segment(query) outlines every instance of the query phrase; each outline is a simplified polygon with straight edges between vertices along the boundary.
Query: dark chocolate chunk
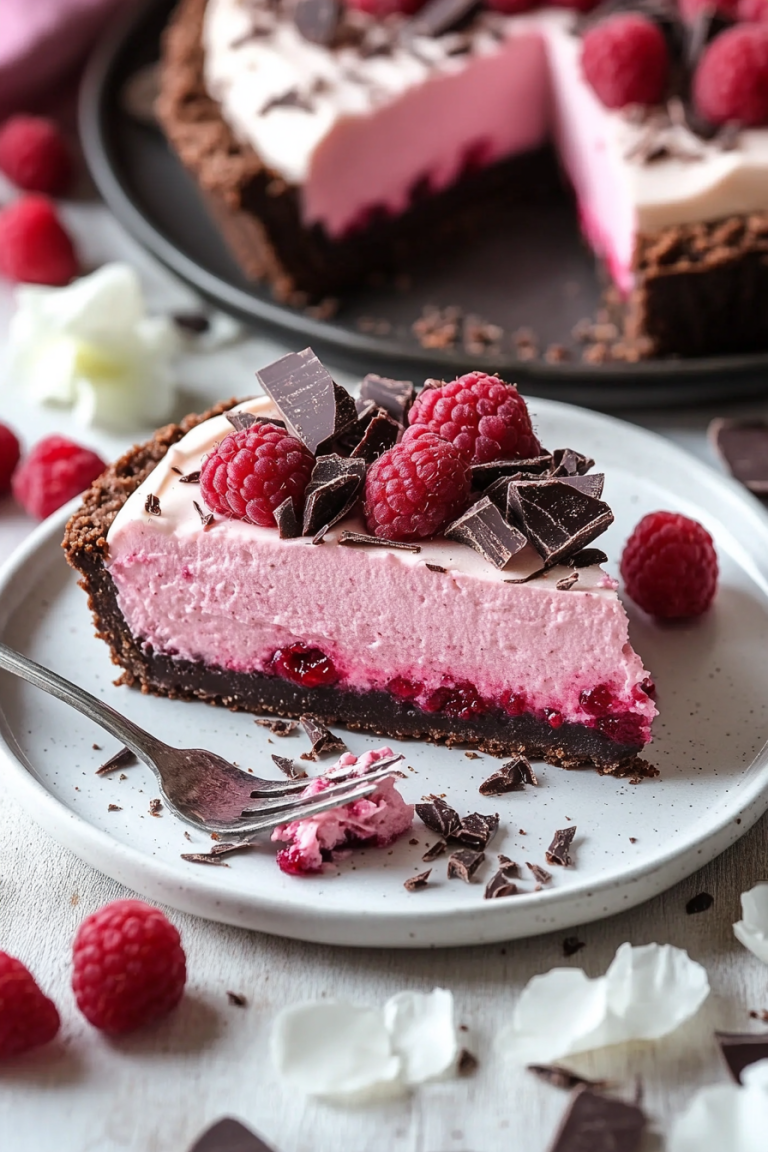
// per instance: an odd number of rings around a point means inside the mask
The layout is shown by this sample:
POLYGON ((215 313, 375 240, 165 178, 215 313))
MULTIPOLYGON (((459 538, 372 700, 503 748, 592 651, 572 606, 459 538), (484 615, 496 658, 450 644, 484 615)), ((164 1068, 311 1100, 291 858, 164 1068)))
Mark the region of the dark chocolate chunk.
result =
POLYGON ((420 553, 421 546, 399 541, 392 541, 387 539, 352 531, 344 530, 339 537, 338 543, 344 545, 368 545, 409 551, 415 553, 420 553))
POLYGON ((313 110, 313 107, 306 96, 301 93, 295 86, 281 94, 267 101, 261 108, 258 113, 262 116, 277 108, 286 108, 309 112, 313 110))
POLYGON ((768 1033, 733 1033, 715 1032, 715 1038, 720 1048, 722 1056, 734 1080, 742 1084, 741 1073, 746 1067, 760 1060, 768 1059, 768 1033))
POLYGON ((426 887, 431 873, 431 868, 425 871, 409 878, 404 881, 404 886, 407 891, 411 892, 420 890, 426 887))
POLYGON ((646 1117, 637 1105, 626 1103, 618 1099, 597 1093, 586 1087, 581 1087, 575 1091, 566 1114, 550 1148, 550 1152, 617 1152, 637 1152, 646 1126, 646 1117))
POLYGON ((551 475, 554 477, 584 475, 594 466, 594 460, 569 448, 553 450, 552 457, 551 475))
POLYGON ((292 759, 275 754, 272 754, 271 758, 280 771, 290 779, 302 779, 307 777, 306 771, 296 764, 292 759))
POLYGON ((515 760, 510 760, 493 773, 480 785, 479 790, 481 794, 491 796, 522 789, 526 784, 537 785, 538 781, 532 770, 529 761, 522 756, 515 760))
POLYGON ((323 722, 310 715, 301 715, 300 720, 301 724, 311 742, 312 746, 310 753, 303 753, 301 759, 312 760, 317 760, 319 756, 331 753, 343 752, 348 749, 343 740, 330 731, 323 722))
POLYGON ((465 757, 471 760, 480 760, 481 756, 477 753, 473 751, 465 751, 465 757))
POLYGON ((447 849, 447 845, 446 841, 441 839, 435 842, 422 856, 422 862, 430 862, 442 855, 447 849))
POLYGON ((701 913, 710 909, 714 903, 714 897, 710 894, 706 892, 701 892, 689 900, 686 904, 686 913, 690 915, 701 913))
POLYGON ((297 720, 289 720, 274 718, 256 718, 255 723, 260 726, 267 728, 275 735, 281 737, 285 737, 293 733, 298 726, 297 720))
POLYGON ((416 389, 412 382, 391 379, 374 374, 368 374, 362 381, 360 391, 360 398, 364 401, 371 401, 377 406, 384 409, 397 423, 404 426, 406 422, 406 416, 414 401, 416 394, 416 389))
POLYGON ((97 769, 96 775, 106 775, 115 770, 138 762, 137 758, 133 752, 125 746, 115 753, 97 769))
POLYGON ((449 858, 447 872, 448 878, 458 878, 469 884, 485 858, 484 851, 478 851, 468 848, 456 850, 449 858))
POLYGON ((549 883, 553 876, 545 869, 539 865, 528 862, 526 865, 538 883, 543 885, 549 883))
POLYGON ((337 385, 311 349, 307 348, 299 353, 291 353, 256 373, 264 390, 274 402, 285 420, 289 430, 315 454, 325 445, 358 419, 353 398, 346 390, 337 385))
POLYGON ((543 574, 546 570, 546 566, 542 566, 527 575, 522 577, 510 578, 505 579, 503 583, 510 584, 523 584, 532 580, 543 574))
POLYGON ((350 511, 361 491, 365 476, 365 462, 361 460, 352 460, 335 454, 318 457, 305 492, 305 501, 303 521, 303 535, 313 535, 324 525, 330 527, 350 511))
POLYGON ((551 844, 545 853, 548 863, 565 867, 572 864, 572 860, 569 854, 569 850, 576 834, 576 825, 570 825, 569 827, 556 831, 551 844))
POLYGON ((564 957, 569 958, 577 953, 586 946, 585 943, 574 936, 570 936, 563 939, 562 948, 564 957))
POLYGON ((719 419, 711 423, 709 433, 715 449, 732 476, 758 496, 768 496, 768 421, 756 419, 746 421, 719 419))
POLYGON ((496 568, 502 569, 514 555, 525 547, 527 542, 526 538, 518 529, 507 522, 500 511, 488 496, 484 496, 457 520, 448 526, 443 532, 446 537, 467 545, 472 548, 496 568))
POLYGON ((227 419, 235 431, 241 431, 256 425, 264 425, 268 424, 273 425, 279 428, 286 428, 285 422, 277 418, 261 417, 245 411, 229 411, 225 414, 227 419))
POLYGON ((228 1002, 231 1006, 242 1007, 247 1007, 247 998, 241 994, 231 991, 226 991, 228 1002))
POLYGON ((586 1086, 598 1090, 608 1087, 608 1082, 604 1080, 593 1080, 583 1076, 557 1065, 548 1065, 532 1064, 527 1066, 527 1070, 532 1073, 538 1078, 551 1086, 569 1091, 578 1086, 586 1086))
POLYGON ((181 859, 190 862, 216 866, 230 867, 222 858, 220 854, 216 854, 212 853, 193 853, 181 854, 181 859))
POLYGON ((478 813, 471 813, 461 820, 459 829, 454 833, 452 838, 471 848, 478 849, 484 849, 496 833, 499 825, 499 814, 485 815, 478 813))
POLYGON ((428 802, 416 804, 415 809, 416 813, 422 821, 430 830, 447 839, 454 838, 461 825, 461 820, 457 811, 439 797, 431 797, 428 802))
POLYGON ((401 427, 385 411, 379 411, 368 424, 361 439, 351 453, 352 458, 360 458, 370 465, 384 452, 396 444, 401 427))
POLYGON ((512 878, 513 873, 505 868, 500 868, 491 878, 486 885, 484 893, 484 899, 494 899, 503 898, 517 894, 519 890, 512 878))
POLYGON ((556 586, 557 590, 562 591, 568 591, 577 583, 579 578, 578 573, 575 571, 557 581, 556 586))
POLYGON ((305 39, 313 43, 325 46, 331 45, 334 41, 341 16, 341 6, 338 0, 298 0, 293 14, 294 22, 298 30, 305 39))
POLYGON ((152 798, 149 803, 149 814, 155 817, 159 817, 161 814, 163 806, 162 801, 158 798, 152 798))
POLYGON ((602 550, 594 548, 586 548, 575 554, 569 557, 566 562, 570 566, 576 568, 583 568, 594 565, 607 563, 608 557, 602 550))
POLYGON ((407 36, 438 36, 452 30, 458 29, 473 16, 480 5, 479 0, 429 0, 406 25, 404 31, 407 36))
POLYGON ((500 868, 504 869, 510 873, 510 875, 517 876, 519 875, 519 870, 517 864, 507 856, 505 854, 499 853, 497 856, 500 868))
POLYGON ((523 522, 521 526, 530 542, 549 566, 565 561, 568 556, 580 551, 596 537, 606 530, 613 521, 613 513, 607 504, 591 497, 568 484, 554 480, 539 483, 519 482, 514 487, 523 522))
POLYGON ((301 524, 296 514, 293 498, 287 497, 273 512, 278 530, 279 538, 284 539, 292 539, 301 536, 301 524))
POLYGON ((548 453, 538 457, 520 460, 499 460, 471 466, 471 474, 473 487, 483 491, 500 478, 522 475, 538 475, 547 473, 552 463, 552 457, 548 453))
POLYGON ((179 479, 179 483, 199 483, 200 479, 200 471, 196 470, 187 474, 180 475, 179 479))
POLYGON ((447 569, 440 565, 434 564, 435 563, 426 562, 426 567, 431 571, 442 574, 446 573, 447 569))
POLYGON ((461 1076, 466 1076, 471 1075, 475 1072, 479 1065, 478 1058, 466 1048, 463 1048, 459 1055, 456 1067, 457 1073, 461 1076))
POLYGON ((601 473, 590 473, 586 475, 567 475, 559 477, 562 483, 566 483, 591 496, 595 499, 600 499, 603 493, 605 476, 601 473))
POLYGON ((200 335, 208 331, 210 327, 210 321, 203 313, 195 312, 177 312, 172 314, 171 318, 174 324, 184 332, 194 335, 200 335))
POLYGON ((193 501, 193 505, 199 516, 204 530, 208 528, 214 519, 214 514, 211 512, 205 513, 197 501, 193 501))
POLYGON ((161 507, 159 498, 153 494, 149 494, 146 499, 145 504, 145 511, 151 515, 158 516, 161 514, 161 507))

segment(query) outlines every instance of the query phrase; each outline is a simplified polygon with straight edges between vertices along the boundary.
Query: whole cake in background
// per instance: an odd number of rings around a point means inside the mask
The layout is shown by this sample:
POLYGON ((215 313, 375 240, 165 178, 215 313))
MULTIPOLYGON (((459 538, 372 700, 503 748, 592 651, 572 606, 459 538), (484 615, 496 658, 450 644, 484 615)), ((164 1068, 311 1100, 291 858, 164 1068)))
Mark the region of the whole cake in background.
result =
POLYGON ((624 339, 631 357, 743 351, 768 348, 768 29, 758 0, 727 1, 728 13, 678 11, 672 2, 620 3, 585 12, 534 6, 522 0, 353 0, 189 0, 182 0, 165 35, 159 116, 174 149, 202 187, 212 212, 247 276, 268 281, 279 298, 294 302, 336 294, 375 271, 402 268, 416 252, 450 243, 470 218, 487 227, 486 206, 503 198, 506 212, 558 179, 547 153, 552 146, 574 192, 582 231, 616 288, 624 339))

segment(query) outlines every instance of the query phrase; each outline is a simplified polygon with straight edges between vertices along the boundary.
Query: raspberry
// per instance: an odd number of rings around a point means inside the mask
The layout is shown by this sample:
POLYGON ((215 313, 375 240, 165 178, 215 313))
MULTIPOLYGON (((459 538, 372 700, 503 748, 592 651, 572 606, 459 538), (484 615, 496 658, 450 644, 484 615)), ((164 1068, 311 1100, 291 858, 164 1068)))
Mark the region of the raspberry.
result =
POLYGON ((540 445, 534 434, 526 404, 514 386, 480 372, 473 372, 438 387, 425 389, 417 399, 409 414, 409 422, 412 427, 422 426, 451 443, 471 463, 482 463, 497 459, 529 458, 540 454, 540 445))
POLYGON ((78 272, 78 261, 72 241, 60 222, 53 206, 44 196, 26 195, 0 210, 0 274, 14 281, 60 286, 67 285, 78 272))
POLYGON ((604 106, 611 108, 620 108, 632 104, 648 105, 657 103, 662 99, 669 72, 669 57, 665 39, 658 25, 646 17, 636 14, 620 14, 606 18, 587 31, 583 38, 581 62, 584 76, 604 106))
POLYGON ((756 127, 768 124, 768 27, 762 24, 742 24, 722 32, 705 49, 693 78, 693 95, 697 111, 714 125, 734 121, 746 126, 756 127))
POLYGON ((552 729, 559 729, 564 723, 564 718, 561 712, 556 709, 546 708, 544 711, 544 716, 552 729))
POLYGON ((39 441, 13 474, 12 489, 15 498, 29 514, 44 519, 88 487, 99 476, 106 466, 103 460, 95 453, 61 436, 54 434, 39 441))
POLYGON ((736 14, 739 21, 750 23, 768 23, 768 0, 738 0, 737 12, 736 14))
POLYGON ((369 531, 379 537, 392 540, 415 540, 433 536, 465 510, 470 494, 470 470, 466 461, 452 444, 423 429, 422 434, 406 440, 383 453, 370 468, 366 477, 364 512, 369 531))
POLYGON ((600 684, 593 688, 580 693, 580 705, 590 716, 600 716, 610 712, 614 699, 612 692, 606 684, 600 684))
POLYGON ((528 709, 528 702, 524 693, 513 690, 509 690, 503 694, 501 701, 501 707, 510 715, 515 716, 524 714, 528 709))
POLYGON ((70 183, 72 175, 72 162, 69 148, 52 121, 39 117, 16 115, 8 119, 0 129, 0 170, 19 187, 25 190, 58 195, 65 192, 70 183))
POLYGON ((642 747, 646 742, 643 718, 639 715, 627 712, 614 716, 603 716, 596 721, 596 727, 604 735, 620 744, 638 747, 642 747))
POLYGON ((717 556, 709 533, 697 522, 677 513, 661 511, 646 515, 635 528, 625 546, 621 561, 621 572, 628 595, 649 614, 661 618, 693 617, 702 614, 711 604, 716 591, 718 572, 717 556))
POLYGON ((314 464, 314 457, 300 441, 275 424, 264 424, 233 432, 226 436, 203 463, 200 478, 201 491, 206 504, 211 510, 227 517, 245 520, 262 527, 276 527, 274 510, 288 498, 292 498, 297 515, 301 512, 305 492, 314 464))
POLYGON ((336 683, 339 677, 333 662, 321 649, 307 646, 299 643, 276 650, 270 661, 271 668, 276 675, 307 688, 313 688, 336 683))
POLYGON ((55 1003, 44 994, 27 968, 18 960, 4 952, 0 952, 0 1059, 11 1058, 48 1043, 56 1036, 60 1027, 60 1018, 55 1003))
POLYGON ((414 700, 424 691, 424 686, 421 682, 412 681, 403 677, 396 677, 388 682, 387 687, 390 693, 398 699, 404 701, 414 700))
POLYGON ((485 703, 474 685, 466 680, 452 687, 441 687, 432 692, 423 704, 422 709, 429 713, 442 712, 450 716, 466 720, 483 713, 487 710, 485 703))
POLYGON ((87 917, 78 928, 73 947, 74 968, 72 984, 79 1010, 95 1028, 114 1034, 132 1031, 165 1015, 178 1005, 186 982, 186 961, 177 930, 160 910, 134 899, 113 901, 87 917))
POLYGON ((17 438, 10 428, 0 423, 0 496, 11 489, 11 478, 20 458, 20 446, 17 438))

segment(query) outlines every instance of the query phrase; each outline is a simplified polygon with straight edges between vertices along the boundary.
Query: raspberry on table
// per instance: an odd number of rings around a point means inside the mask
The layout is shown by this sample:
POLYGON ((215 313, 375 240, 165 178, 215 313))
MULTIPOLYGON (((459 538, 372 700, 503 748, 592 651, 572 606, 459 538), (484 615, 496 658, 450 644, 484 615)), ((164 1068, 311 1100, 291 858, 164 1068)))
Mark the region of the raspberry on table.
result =
POLYGON ((427 388, 419 395, 409 413, 410 428, 421 426, 450 442, 470 463, 482 463, 497 459, 523 459, 539 455, 540 445, 533 431, 526 403, 515 386, 481 372, 472 372, 434 388, 427 388))
POLYGON ((0 423, 0 495, 7 493, 11 487, 11 479, 20 458, 20 445, 17 437, 9 427, 0 423))
POLYGON ((724 124, 732 121, 750 127, 768 126, 768 25, 757 24, 740 24, 719 34, 705 49, 693 78, 693 95, 697 111, 713 124, 724 124))
POLYGON ((108 1033, 117 1034, 132 1031, 164 1016, 177 1006, 182 997, 186 981, 186 960, 178 931, 160 910, 134 898, 113 901, 87 917, 78 928, 73 947, 74 966, 72 984, 78 1008, 93 1026, 108 1033))
POLYGON ((61 223, 51 202, 42 195, 30 194, 22 197, 0 210, 0 274, 14 281, 41 284, 58 287, 67 285, 78 273, 79 265, 73 242, 61 223))
POLYGON ((426 429, 417 429, 421 434, 408 438, 382 454, 368 471, 365 489, 364 512, 369 532, 380 538, 405 541, 423 539, 434 535, 466 509, 470 492, 470 468, 464 456, 450 443, 426 429))
POLYGON ((631 104, 652 105, 662 101, 670 69, 669 53, 663 33, 655 22, 638 14, 628 13, 611 16, 601 21, 587 31, 583 37, 581 62, 584 76, 604 106, 611 108, 621 108, 631 104))
POLYGON ((653 616, 664 619, 695 617, 706 611, 714 600, 718 577, 718 562, 712 538, 700 523, 677 513, 660 511, 646 515, 637 525, 626 544, 621 559, 621 573, 628 594, 640 607, 653 616))
POLYGON ((60 1029, 60 1017, 54 1002, 44 994, 28 969, 17 959, 4 952, 0 952, 0 1060, 15 1057, 52 1041, 60 1029))
POLYGON ((68 146, 55 124, 47 118, 25 115, 13 115, 0 126, 0 170, 17 186, 28 191, 59 195, 63 194, 70 185, 73 171, 72 157, 68 146))
POLYGON ((39 441, 14 472, 12 479, 12 489, 14 497, 29 514, 43 520, 87 488, 99 476, 106 466, 103 460, 94 452, 62 436, 54 434, 39 441))
POLYGON ((314 457, 304 444, 276 424, 264 424, 229 433, 206 458, 201 469, 200 483, 203 499, 210 510, 227 517, 245 520, 262 527, 277 527, 273 511, 288 498, 292 498, 296 514, 300 518, 306 489, 314 464, 314 457))

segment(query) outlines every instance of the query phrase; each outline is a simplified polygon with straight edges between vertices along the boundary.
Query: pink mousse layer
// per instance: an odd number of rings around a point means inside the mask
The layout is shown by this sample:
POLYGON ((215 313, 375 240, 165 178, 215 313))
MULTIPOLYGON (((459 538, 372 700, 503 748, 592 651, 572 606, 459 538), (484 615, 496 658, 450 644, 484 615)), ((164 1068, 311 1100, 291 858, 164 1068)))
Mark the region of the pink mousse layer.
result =
MULTIPOLYGON (((277 854, 277 863, 284 872, 296 875, 317 873, 333 851, 363 845, 382 847, 391 843, 412 826, 414 811, 413 806, 406 803, 395 787, 395 778, 389 777, 381 781, 370 796, 306 819, 283 824, 273 831, 272 840, 289 844, 277 854)), ((300 795, 307 797, 321 794, 332 782, 333 769, 357 765, 353 777, 362 777, 379 761, 392 755, 391 749, 386 747, 368 752, 358 759, 351 753, 345 753, 328 773, 313 780, 300 795)))

